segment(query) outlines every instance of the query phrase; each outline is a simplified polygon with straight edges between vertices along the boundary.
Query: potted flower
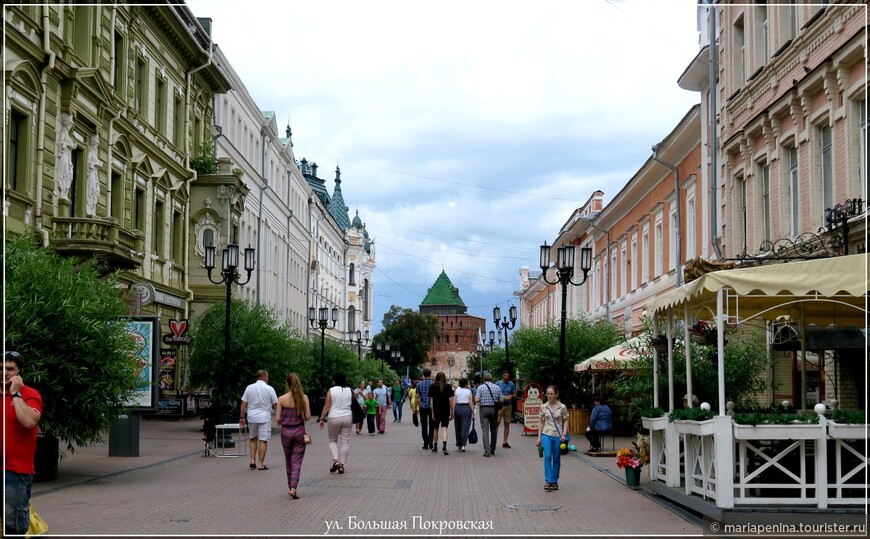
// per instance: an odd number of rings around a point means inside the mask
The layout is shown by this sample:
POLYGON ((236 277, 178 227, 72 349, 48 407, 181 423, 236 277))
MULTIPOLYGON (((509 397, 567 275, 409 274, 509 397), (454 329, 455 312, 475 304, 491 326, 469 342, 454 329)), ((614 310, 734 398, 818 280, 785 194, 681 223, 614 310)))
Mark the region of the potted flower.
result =
POLYGON ((657 335, 650 340, 650 346, 656 350, 659 355, 666 354, 668 347, 668 338, 664 335, 657 335))
POLYGON ((689 328, 690 339, 697 344, 705 346, 715 344, 716 341, 717 331, 716 327, 704 320, 700 320, 689 328))
POLYGON ((640 483, 640 471, 643 465, 649 462, 649 437, 639 434, 633 443, 633 449, 623 447, 617 453, 617 466, 625 470, 627 486, 634 487, 639 487, 640 483))

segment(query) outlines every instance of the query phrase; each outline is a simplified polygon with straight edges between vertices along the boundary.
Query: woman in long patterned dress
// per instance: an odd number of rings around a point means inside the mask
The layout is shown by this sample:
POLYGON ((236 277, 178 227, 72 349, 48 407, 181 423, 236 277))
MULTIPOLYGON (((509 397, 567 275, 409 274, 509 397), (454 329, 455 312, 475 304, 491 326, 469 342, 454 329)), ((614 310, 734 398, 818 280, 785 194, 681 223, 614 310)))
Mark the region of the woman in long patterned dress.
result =
POLYGON ((298 375, 294 373, 288 373, 286 380, 288 391, 279 397, 276 410, 276 418, 281 430, 281 440, 285 456, 285 464, 289 490, 289 494, 293 499, 298 499, 297 489, 301 473, 301 467, 305 452, 306 445, 304 441, 304 436, 307 431, 305 423, 311 417, 308 397, 304 393, 298 375))

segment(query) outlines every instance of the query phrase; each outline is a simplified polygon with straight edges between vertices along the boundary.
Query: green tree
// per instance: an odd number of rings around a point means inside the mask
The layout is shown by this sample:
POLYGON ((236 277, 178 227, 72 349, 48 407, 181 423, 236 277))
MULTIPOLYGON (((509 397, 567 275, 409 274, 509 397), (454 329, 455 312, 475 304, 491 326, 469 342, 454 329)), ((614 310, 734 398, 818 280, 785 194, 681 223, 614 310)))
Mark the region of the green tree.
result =
MULTIPOLYGON (((764 341, 758 333, 750 332, 728 336, 728 343, 725 348, 725 380, 726 400, 734 401, 738 409, 757 405, 756 396, 765 391, 768 385, 763 375, 768 364, 764 341)), ((653 406, 653 352, 649 343, 654 336, 648 331, 641 335, 641 344, 635 348, 639 356, 609 385, 617 397, 629 404, 629 414, 633 416, 653 406)), ((697 396, 700 402, 709 402, 714 410, 718 407, 718 360, 716 347, 699 345, 690 341, 692 361, 692 393, 697 396)), ((680 331, 673 345, 675 407, 681 406, 682 397, 687 393, 685 351, 685 342, 680 331)), ((665 353, 659 357, 659 401, 662 408, 667 409, 668 391, 668 378, 667 357, 665 353)))
MULTIPOLYGON (((526 380, 537 382, 544 386, 552 384, 559 388, 560 398, 563 402, 577 402, 579 395, 574 368, 575 364, 614 345, 620 337, 618 328, 614 324, 600 319, 572 318, 566 321, 566 357, 563 364, 560 360, 560 321, 552 321, 543 328, 521 328, 511 333, 509 348, 511 359, 526 380)), ((487 358, 487 365, 491 365, 490 358, 494 353, 487 358)), ((498 355, 491 360, 497 361, 498 355)))
POLYGON ((43 432, 65 442, 68 450, 74 453, 76 445, 85 446, 102 441, 102 435, 124 412, 136 388, 134 353, 135 347, 122 318, 126 310, 121 290, 117 287, 118 273, 109 273, 95 261, 83 261, 59 256, 53 249, 40 247, 34 234, 28 233, 6 245, 5 322, 7 349, 19 351, 25 359, 24 380, 42 394, 44 408, 40 425, 43 432))
MULTIPOLYGON (((224 365, 225 302, 216 303, 194 322, 191 334, 191 349, 189 361, 190 383, 195 386, 217 388, 221 375, 223 375, 231 402, 236 406, 247 385, 254 382, 256 370, 263 369, 270 373, 270 383, 279 394, 284 392, 285 375, 289 372, 296 372, 306 388, 310 387, 315 369, 315 365, 319 365, 319 346, 317 355, 318 363, 315 364, 310 343, 288 328, 280 325, 274 313, 266 306, 246 303, 240 300, 232 300, 231 304, 229 365, 224 365)), ((220 395, 213 394, 212 399, 215 404, 220 395)))
POLYGON ((215 148, 213 142, 209 136, 202 143, 196 150, 190 162, 191 168, 196 171, 198 175, 209 174, 215 174, 217 171, 217 161, 215 155, 215 148))
POLYGON ((384 352, 380 352, 392 369, 399 370, 404 370, 404 365, 410 365, 413 376, 419 374, 420 369, 423 364, 428 362, 428 353, 438 332, 438 320, 436 316, 429 314, 422 314, 417 311, 393 305, 385 315, 382 322, 383 330, 372 339, 372 346, 373 354, 377 355, 376 347, 378 343, 391 345, 391 350, 399 350, 406 363, 396 362, 384 352))

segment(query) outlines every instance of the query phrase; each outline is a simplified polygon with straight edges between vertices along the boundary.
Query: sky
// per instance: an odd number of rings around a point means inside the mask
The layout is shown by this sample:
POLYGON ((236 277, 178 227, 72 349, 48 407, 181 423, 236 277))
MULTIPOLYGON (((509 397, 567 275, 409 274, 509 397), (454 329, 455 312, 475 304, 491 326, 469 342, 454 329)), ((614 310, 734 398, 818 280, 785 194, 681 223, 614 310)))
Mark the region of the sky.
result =
POLYGON ((493 307, 516 305, 522 265, 537 270, 540 244, 553 242, 564 222, 599 189, 607 203, 651 155, 651 146, 665 138, 701 95, 678 88, 676 81, 699 51, 694 0, 540 0, 410 2, 390 0, 260 1, 243 10, 238 0, 188 0, 194 16, 212 18, 212 34, 260 109, 275 111, 281 132, 290 120, 296 159, 314 160, 332 192, 335 166, 341 166, 342 190, 351 220, 357 210, 375 244, 376 268, 373 277, 373 318, 375 334, 392 304, 416 310, 443 268, 471 313, 491 321, 493 307))

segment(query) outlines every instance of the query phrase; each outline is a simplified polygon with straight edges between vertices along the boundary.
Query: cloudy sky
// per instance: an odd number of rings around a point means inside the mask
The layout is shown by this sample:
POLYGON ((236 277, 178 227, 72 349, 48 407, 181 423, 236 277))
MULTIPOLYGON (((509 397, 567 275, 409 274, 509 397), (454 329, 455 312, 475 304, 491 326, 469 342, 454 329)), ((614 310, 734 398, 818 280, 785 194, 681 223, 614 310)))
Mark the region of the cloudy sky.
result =
POLYGON ((566 219, 599 188, 608 201, 644 163, 652 145, 665 137, 700 96, 680 89, 675 82, 699 50, 694 0, 541 0, 408 2, 394 0, 256 1, 248 11, 236 0, 193 0, 188 3, 196 16, 213 18, 213 36, 261 109, 275 111, 281 129, 290 118, 296 157, 318 162, 320 177, 333 179, 335 165, 341 163, 343 193, 352 218, 357 209, 375 243, 377 266, 374 276, 374 317, 377 332, 384 313, 393 305, 416 309, 443 268, 456 286, 470 313, 490 319, 495 304, 505 312, 515 300, 521 266, 537 267, 539 244, 552 242, 566 219))

